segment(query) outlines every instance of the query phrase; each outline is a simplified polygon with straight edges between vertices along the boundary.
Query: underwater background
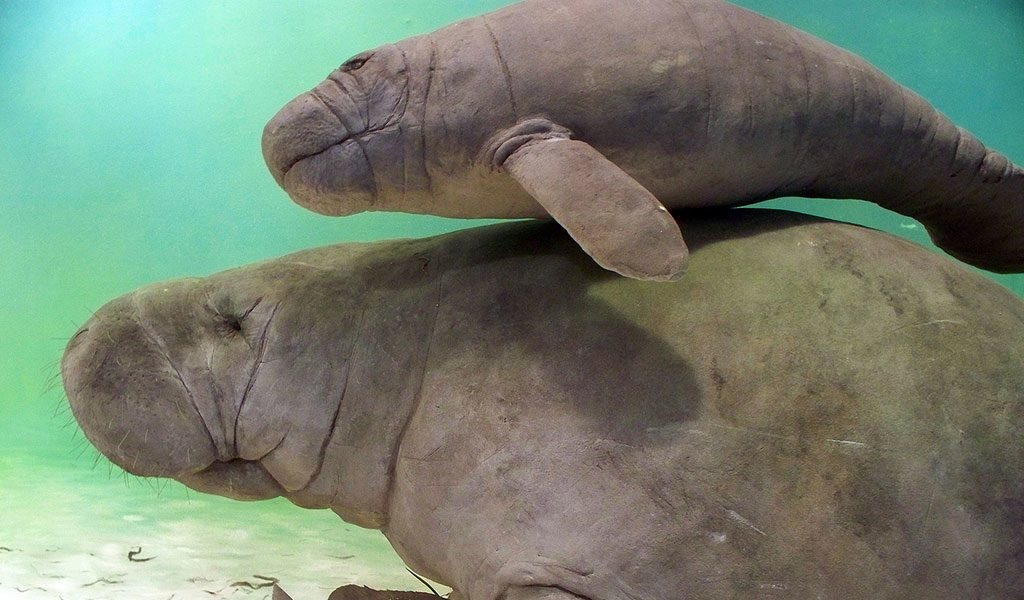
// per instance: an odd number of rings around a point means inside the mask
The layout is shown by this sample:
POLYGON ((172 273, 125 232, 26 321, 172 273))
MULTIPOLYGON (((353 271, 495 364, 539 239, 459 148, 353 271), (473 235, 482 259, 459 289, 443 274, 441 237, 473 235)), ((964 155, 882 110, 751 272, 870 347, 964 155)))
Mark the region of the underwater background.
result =
MULTIPOLYGON (((178 484, 127 478, 86 444, 67 410, 57 374, 64 343, 91 312, 109 300, 148 282, 189 275, 202 275, 300 249, 343 241, 431 235, 482 223, 402 214, 363 214, 341 219, 318 216, 292 203, 270 178, 259 151, 263 124, 287 101, 316 84, 350 55, 510 3, 496 0, 215 0, 197 1, 1 0, 0 5, 0 599, 269 598, 269 583, 276 578, 297 600, 326 598, 331 589, 347 583, 422 590, 379 534, 345 524, 328 511, 304 511, 282 500, 246 504, 190 492, 178 484)), ((860 54, 1019 164, 1024 163, 1024 3, 1015 0, 739 0, 739 4, 774 17, 860 54)), ((927 235, 915 222, 864 202, 785 199, 765 203, 876 227, 927 244, 927 235)), ((993 276, 1004 285, 1024 296, 1024 276, 993 276)))

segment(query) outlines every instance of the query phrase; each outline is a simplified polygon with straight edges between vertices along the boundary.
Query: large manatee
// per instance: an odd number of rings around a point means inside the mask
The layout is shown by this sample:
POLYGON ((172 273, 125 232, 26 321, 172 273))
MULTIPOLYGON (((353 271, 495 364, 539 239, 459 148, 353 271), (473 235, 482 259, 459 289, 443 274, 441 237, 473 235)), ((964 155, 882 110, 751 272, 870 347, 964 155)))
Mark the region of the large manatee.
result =
POLYGON ((786 195, 864 199, 921 221, 939 247, 970 264, 998 272, 1024 271, 1024 170, 949 120, 918 95, 896 83, 861 58, 796 29, 719 0, 527 0, 494 12, 365 52, 345 62, 323 82, 285 106, 264 128, 263 151, 271 173, 296 202, 324 214, 344 215, 373 209, 463 217, 554 217, 599 264, 629 276, 647 279, 675 279, 684 271, 688 255, 678 227, 664 209, 735 205, 786 195))
POLYGON ((998 285, 944 257, 877 231, 785 213, 742 209, 685 222, 693 255, 689 277, 670 283, 637 282, 599 269, 555 225, 533 222, 506 224, 427 239, 327 246, 213 275, 150 285, 101 307, 69 343, 61 369, 73 413, 91 442, 115 463, 134 474, 174 478, 198 490, 244 499, 284 496, 300 506, 330 508, 347 521, 382 530, 409 566, 471 600, 566 600, 1024 598, 1024 302, 998 285))

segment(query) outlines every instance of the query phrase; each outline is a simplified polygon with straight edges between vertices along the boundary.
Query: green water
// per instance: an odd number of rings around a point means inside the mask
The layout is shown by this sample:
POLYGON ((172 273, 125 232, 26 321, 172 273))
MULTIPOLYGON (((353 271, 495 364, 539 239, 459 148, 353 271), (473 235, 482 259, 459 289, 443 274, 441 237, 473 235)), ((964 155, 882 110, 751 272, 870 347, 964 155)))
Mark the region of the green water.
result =
MULTIPOLYGON (((291 203, 266 172, 258 145, 263 124, 281 106, 355 52, 507 4, 498 0, 164 1, 4 0, 0 10, 0 599, 267 597, 268 591, 231 583, 261 583, 253 574, 281 577, 298 600, 326 597, 329 587, 349 582, 419 588, 378 534, 354 529, 325 512, 308 513, 281 502, 243 504, 193 494, 172 483, 156 488, 113 474, 76 435, 53 377, 66 339, 91 311, 117 295, 154 280, 215 271, 302 248, 340 241, 429 235, 477 223, 395 214, 360 215, 339 220, 314 215, 291 203), (136 545, 157 558, 146 562, 128 561, 126 552, 136 545)), ((741 4, 778 18, 861 54, 1018 163, 1024 162, 1024 5, 1017 0, 742 0, 741 4)), ((926 235, 913 222, 865 203, 780 200, 769 203, 877 227, 925 243, 926 235)), ((1024 295, 1024 276, 999 278, 999 282, 1024 295)))

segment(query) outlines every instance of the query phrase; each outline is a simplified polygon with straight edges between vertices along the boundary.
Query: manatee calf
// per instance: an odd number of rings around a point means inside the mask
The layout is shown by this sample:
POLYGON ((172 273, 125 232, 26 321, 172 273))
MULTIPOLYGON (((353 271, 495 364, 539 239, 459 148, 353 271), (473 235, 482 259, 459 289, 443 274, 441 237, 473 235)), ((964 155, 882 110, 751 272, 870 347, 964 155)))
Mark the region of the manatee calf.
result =
POLYGON ((461 217, 554 217, 601 266, 641 279, 675 279, 686 269, 687 251, 677 226, 663 208, 737 205, 785 195, 866 199, 922 222, 938 246, 961 260, 996 272, 1024 271, 1024 171, 857 56, 793 28, 719 0, 528 0, 427 34, 365 52, 345 62, 324 81, 283 108, 265 127, 262 150, 273 176, 296 202, 323 214, 344 215, 373 209, 461 217))
POLYGON ((689 276, 673 283, 642 283, 599 269, 553 223, 519 222, 421 240, 341 245, 311 250, 205 277, 150 285, 101 307, 69 343, 61 368, 71 408, 89 440, 116 464, 137 475, 172 477, 195 489, 246 500, 283 495, 300 506, 329 508, 349 522, 382 530, 409 567, 472 600, 567 600, 1020 598, 1024 591, 1024 303, 1005 289, 944 257, 872 230, 784 213, 743 209, 686 223, 693 259, 689 276))

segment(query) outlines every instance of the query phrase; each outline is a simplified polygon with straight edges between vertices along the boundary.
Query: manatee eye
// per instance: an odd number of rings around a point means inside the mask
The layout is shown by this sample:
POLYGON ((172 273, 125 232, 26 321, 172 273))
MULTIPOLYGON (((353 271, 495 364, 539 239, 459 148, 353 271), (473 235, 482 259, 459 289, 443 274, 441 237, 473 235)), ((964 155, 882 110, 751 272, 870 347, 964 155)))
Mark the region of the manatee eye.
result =
POLYGON ((243 331, 242 321, 244 317, 228 313, 221 313, 216 315, 215 330, 222 335, 232 335, 243 331))
POLYGON ((241 314, 237 314, 236 310, 224 309, 215 311, 218 329, 225 333, 239 333, 243 331, 243 322, 262 300, 261 296, 246 310, 241 314))
POLYGON ((242 330, 241 319, 235 316, 227 316, 224 322, 225 326, 239 333, 242 330))
POLYGON ((364 65, 373 55, 371 54, 363 54, 351 58, 341 65, 340 69, 346 71, 355 71, 364 65))

